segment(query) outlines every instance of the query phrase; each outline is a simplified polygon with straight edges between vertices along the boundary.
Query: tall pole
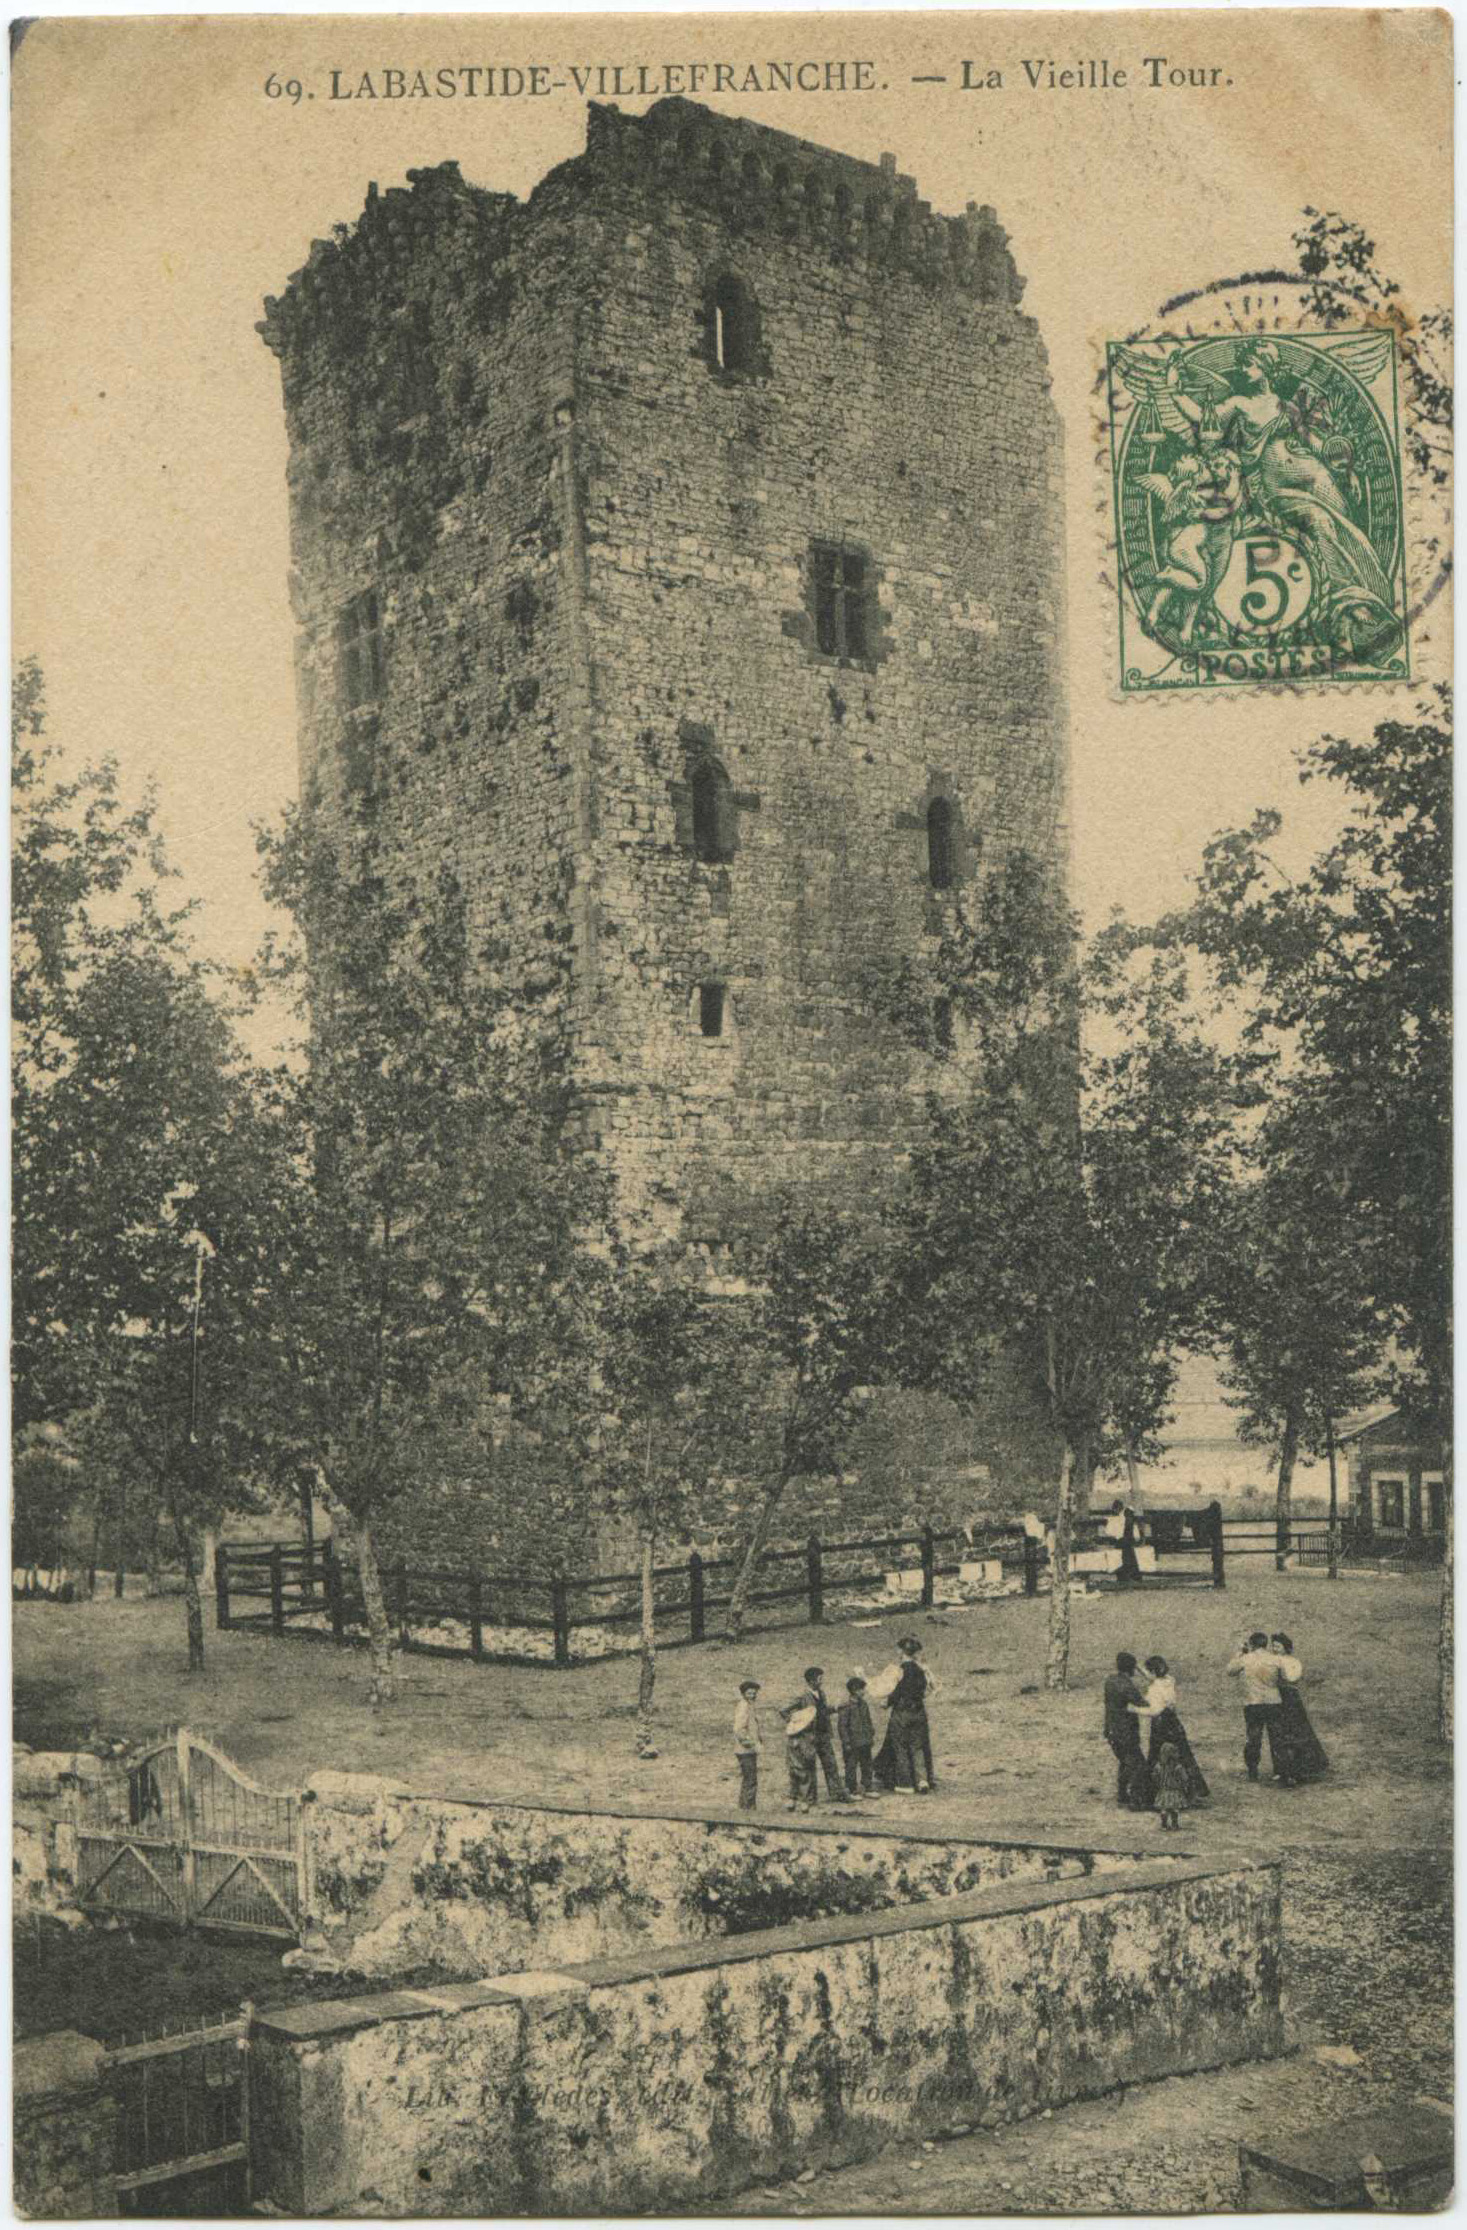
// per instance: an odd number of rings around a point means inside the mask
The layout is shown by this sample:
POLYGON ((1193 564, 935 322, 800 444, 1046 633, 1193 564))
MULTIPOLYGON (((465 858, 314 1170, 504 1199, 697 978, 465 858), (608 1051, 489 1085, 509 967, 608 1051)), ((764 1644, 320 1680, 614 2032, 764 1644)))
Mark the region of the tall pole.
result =
POLYGON ((1332 1413, 1327 1405, 1325 1416, 1329 1479, 1328 1577, 1338 1580, 1340 1543, 1338 1516, 1337 1460, 1332 1413))
POLYGON ((204 1259, 206 1240, 202 1234, 196 1234, 196 1254, 191 1336, 191 1372, 188 1437, 191 1465, 197 1445, 197 1420, 199 1373, 199 1354, 198 1347, 204 1259))

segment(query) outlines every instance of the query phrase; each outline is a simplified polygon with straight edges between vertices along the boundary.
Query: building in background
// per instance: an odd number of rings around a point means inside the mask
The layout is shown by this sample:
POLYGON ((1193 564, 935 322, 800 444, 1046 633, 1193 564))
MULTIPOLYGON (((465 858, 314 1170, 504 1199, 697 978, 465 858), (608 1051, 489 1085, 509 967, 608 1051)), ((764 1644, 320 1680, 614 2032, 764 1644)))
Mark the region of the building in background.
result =
POLYGON ((1349 1508, 1358 1544, 1437 1556, 1445 1545, 1446 1515, 1445 1454, 1441 1438, 1400 1409, 1383 1406, 1345 1424, 1337 1439, 1347 1458, 1349 1508))

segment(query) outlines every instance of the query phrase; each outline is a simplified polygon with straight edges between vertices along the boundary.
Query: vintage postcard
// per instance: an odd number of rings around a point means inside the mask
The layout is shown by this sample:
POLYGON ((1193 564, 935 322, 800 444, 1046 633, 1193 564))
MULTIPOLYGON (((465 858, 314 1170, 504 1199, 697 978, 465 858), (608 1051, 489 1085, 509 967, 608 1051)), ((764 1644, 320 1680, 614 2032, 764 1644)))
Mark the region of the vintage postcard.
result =
POLYGON ((1429 8, 36 18, 13 25, 12 1245, 14 2210, 23 2218, 1166 2214, 1442 2208, 1452 2189, 1450 1031, 1452 22, 1429 8))

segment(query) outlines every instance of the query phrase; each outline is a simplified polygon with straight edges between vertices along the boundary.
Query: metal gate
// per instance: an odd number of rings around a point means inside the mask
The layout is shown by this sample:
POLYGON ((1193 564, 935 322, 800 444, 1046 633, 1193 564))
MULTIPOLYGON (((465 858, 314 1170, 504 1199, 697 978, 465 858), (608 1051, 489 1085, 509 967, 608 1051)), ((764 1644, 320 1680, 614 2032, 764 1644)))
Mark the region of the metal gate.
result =
POLYGON ((249 2007, 239 2017, 167 2036, 108 2049, 103 2076, 119 2107, 116 2185, 123 2216, 241 2215, 250 2213, 249 2112, 249 2007))
POLYGON ((302 1810, 300 1794, 269 1791, 251 1780, 202 1738, 181 1729, 176 1736, 133 1757, 122 1774, 82 1788, 75 1801, 78 1901, 83 1912, 124 1914, 292 1939, 298 1935, 305 1898, 302 1810))

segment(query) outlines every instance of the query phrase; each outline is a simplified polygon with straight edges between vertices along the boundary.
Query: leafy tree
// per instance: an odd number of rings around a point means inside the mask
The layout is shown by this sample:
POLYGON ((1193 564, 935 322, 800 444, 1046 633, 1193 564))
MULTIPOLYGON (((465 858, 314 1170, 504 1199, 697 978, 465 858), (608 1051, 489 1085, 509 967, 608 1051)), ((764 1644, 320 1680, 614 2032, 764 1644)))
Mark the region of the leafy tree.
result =
MULTIPOLYGON (((1249 1148, 1246 1165, 1216 1232, 1214 1294, 1225 1359, 1222 1385, 1242 1414, 1243 1440, 1275 1450, 1278 1465, 1275 1504, 1280 1570, 1288 1550, 1294 1468, 1299 1456, 1332 1456, 1340 1417, 1366 1399, 1377 1380, 1388 1332, 1373 1298, 1367 1266, 1357 1247, 1357 1227, 1328 1154, 1329 1125, 1311 1093, 1296 1081, 1283 1083, 1249 1148)), ((1331 1498, 1330 1575, 1338 1572, 1338 1517, 1331 1498)))
POLYGON ((152 1033, 176 986, 198 981, 186 947, 187 910, 164 905, 168 871, 157 836, 154 803, 123 807, 115 763, 107 759, 66 774, 59 749, 41 743, 46 716, 42 678, 34 661, 25 661, 14 680, 12 709, 12 1411, 14 1427, 62 1419, 86 1394, 77 1330, 115 1322, 130 1303, 120 1239, 170 1187, 172 1145, 166 1118, 179 1084, 176 1035, 152 1033))
MULTIPOLYGON (((1441 1431, 1450 1481, 1452 1328, 1450 1270, 1451 1131, 1450 936, 1451 851, 1449 698, 1439 693, 1440 720, 1424 705, 1415 720, 1385 720, 1362 742, 1329 735, 1301 755, 1301 780, 1338 783, 1348 815, 1340 833, 1298 878, 1285 874, 1270 849, 1282 817, 1269 810, 1208 846, 1195 902, 1165 929, 1210 958, 1222 989, 1238 999, 1251 1043, 1281 1050, 1309 1118, 1308 1167, 1327 1173, 1358 1276, 1359 1296, 1401 1348, 1392 1376, 1396 1398, 1441 1431)), ((1450 1619, 1450 1532, 1443 1593, 1443 1627, 1450 1619)), ((1443 1677, 1442 1724, 1450 1719, 1450 1681, 1443 1677)))
POLYGON ((12 1553, 15 1564, 59 1566, 63 1561, 62 1544, 68 1521, 85 1488, 85 1477, 74 1456, 62 1449, 41 1444, 19 1450, 12 1469, 12 1553))
POLYGON ((590 1388, 596 1411, 584 1468, 596 1485, 598 1508, 630 1519, 637 1535, 640 1577, 640 1657, 636 1745, 641 1756, 656 1756, 652 1731, 656 1670, 656 1551, 660 1540, 689 1533, 702 1492, 736 1447, 752 1400, 748 1343, 729 1303, 710 1295, 697 1265, 680 1249, 640 1258, 624 1255, 602 1284, 594 1327, 594 1371, 590 1388))
POLYGON ((184 1565, 190 1667, 203 1664, 203 1629, 192 1537, 230 1489, 231 1467, 209 1460, 232 1413, 217 1382, 206 1437, 193 1399, 193 1337, 180 1364, 196 1266, 187 1233, 207 1232, 226 1263, 214 1328, 226 1355, 224 1294, 242 1286, 248 1311, 272 1245, 261 1224, 270 1197, 253 1114, 253 1075, 234 1034, 239 1007, 189 941, 190 908, 164 904, 169 871, 158 840, 152 802, 124 811, 110 762, 65 777, 53 752, 37 746, 45 717, 37 669, 23 666, 15 688, 13 731, 13 883, 16 907, 13 1066, 15 1376, 17 1421, 72 1416, 75 1439, 124 1475, 146 1480, 153 1499, 168 1508, 184 1565))
POLYGON ((371 1640, 374 1702, 394 1694, 394 1651, 371 1529, 380 1511, 463 1462, 465 1450, 505 1427, 548 1418, 588 1366, 586 1241, 605 1225, 605 1188, 572 1132, 555 1022, 514 1005, 471 940, 463 894, 447 868, 421 898, 397 887, 388 856, 363 817, 331 829, 309 808, 260 838, 266 893, 288 912, 293 929, 263 955, 261 975, 291 999, 304 1032, 301 1057, 272 1083, 289 1209, 275 1305, 260 1326, 259 1372, 271 1385, 295 1450, 308 1450, 359 1569, 371 1640))
POLYGON ((1067 1684, 1074 1487, 1112 1439, 1136 1446, 1159 1424, 1170 1389, 1170 1351, 1194 1332, 1203 1309, 1202 1239, 1223 1181, 1233 1078, 1192 1024, 1184 968, 1159 955, 1137 980, 1123 932, 1106 935, 1082 972, 1073 926, 1041 867, 1020 853, 992 874, 972 915, 958 915, 942 945, 939 980, 952 1017, 951 1075, 930 1098, 928 1135, 916 1155, 904 1214, 907 1279, 899 1310, 905 1373, 977 1408, 998 1349, 1010 1352, 1048 1418, 1059 1455, 1047 1686, 1067 1684), (1079 1036, 1087 998, 1101 1049, 1082 1056, 1079 1036))
POLYGON ((763 1478, 756 1515, 739 1564, 726 1614, 725 1638, 732 1643, 742 1636, 752 1585, 789 1485, 798 1478, 823 1476, 841 1468, 850 1430, 886 1365, 886 1312, 892 1293, 890 1239, 877 1214, 835 1209, 818 1200, 787 1198, 776 1206, 762 1238, 746 1247, 741 1266, 750 1294, 739 1315, 753 1380, 762 1391, 748 1407, 763 1478))

